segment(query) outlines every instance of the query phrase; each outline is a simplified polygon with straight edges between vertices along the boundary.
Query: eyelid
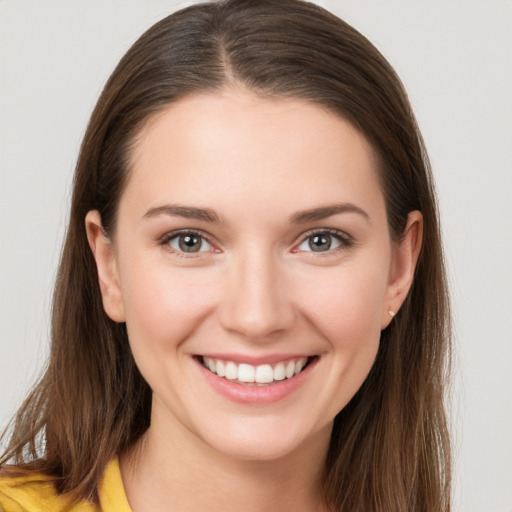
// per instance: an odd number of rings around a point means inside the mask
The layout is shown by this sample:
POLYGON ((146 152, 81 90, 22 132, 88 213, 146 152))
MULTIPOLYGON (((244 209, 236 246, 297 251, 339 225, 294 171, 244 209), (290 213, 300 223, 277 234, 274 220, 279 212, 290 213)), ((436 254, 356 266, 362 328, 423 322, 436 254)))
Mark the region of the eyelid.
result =
POLYGON ((160 245, 170 252, 181 257, 187 258, 196 257, 201 254, 212 252, 220 252, 212 241, 212 237, 207 233, 198 229, 188 228, 171 231, 166 233, 156 241, 160 245), (209 251, 188 252, 179 251, 173 248, 169 244, 169 242, 180 235, 185 235, 187 234, 200 237, 210 245, 214 249, 209 251))
MULTIPOLYGON (((158 244, 164 247, 169 251, 181 257, 189 258, 190 257, 197 257, 197 255, 212 252, 218 253, 222 251, 216 247, 212 239, 211 235, 201 230, 192 228, 185 228, 172 231, 166 233, 157 240, 158 244), (189 234, 201 237, 212 246, 213 251, 202 251, 195 253, 188 253, 176 250, 170 247, 169 241, 183 234, 189 234)), ((296 253, 300 252, 311 253, 315 251, 302 251, 297 248, 310 237, 319 234, 327 234, 336 238, 341 242, 340 246, 330 250, 316 253, 315 256, 325 256, 341 250, 345 250, 356 243, 352 236, 341 230, 330 228, 314 228, 302 234, 294 244, 292 252, 296 253)))
POLYGON ((355 244, 355 241, 352 236, 341 230, 330 228, 314 228, 301 234, 299 240, 294 245, 292 252, 314 253, 314 251, 303 251, 298 249, 299 246, 309 238, 315 235, 323 234, 327 234, 334 237, 340 241, 341 245, 333 249, 322 251, 315 253, 315 256, 324 256, 329 255, 341 250, 345 250, 355 244))

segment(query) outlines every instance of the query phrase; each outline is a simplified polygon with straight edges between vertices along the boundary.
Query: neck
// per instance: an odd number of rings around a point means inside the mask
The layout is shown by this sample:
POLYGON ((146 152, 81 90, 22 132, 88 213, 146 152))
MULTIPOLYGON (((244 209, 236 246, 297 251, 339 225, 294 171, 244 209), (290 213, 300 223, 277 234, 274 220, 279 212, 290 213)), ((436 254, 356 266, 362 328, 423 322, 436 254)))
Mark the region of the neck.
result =
POLYGON ((320 433, 305 446, 280 458, 269 460, 244 460, 231 457, 217 451, 185 429, 163 429, 156 418, 152 418, 152 424, 146 435, 134 448, 120 455, 120 466, 127 497, 133 512, 167 512, 171 503, 173 510, 210 512, 221 510, 225 512, 270 512, 286 510, 297 512, 326 511, 322 497, 321 482, 330 434, 331 425, 320 433))

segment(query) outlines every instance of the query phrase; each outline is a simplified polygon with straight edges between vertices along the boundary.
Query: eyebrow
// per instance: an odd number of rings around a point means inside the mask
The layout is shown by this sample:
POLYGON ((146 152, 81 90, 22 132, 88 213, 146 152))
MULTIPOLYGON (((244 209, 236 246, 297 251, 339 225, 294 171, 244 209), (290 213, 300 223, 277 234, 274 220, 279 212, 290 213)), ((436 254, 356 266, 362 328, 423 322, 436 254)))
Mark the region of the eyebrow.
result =
POLYGON ((144 214, 143 218, 150 218, 161 215, 177 216, 180 217, 205 221, 218 224, 222 224, 220 218, 214 210, 207 208, 201 208, 189 206, 175 205, 170 204, 152 208, 144 214))
POLYGON ((328 205, 316 208, 314 208, 298 212, 292 215, 290 219, 291 223, 296 224, 302 224, 323 219, 337 214, 348 213, 355 213, 360 215, 370 222, 370 216, 361 208, 351 203, 337 203, 339 204, 328 205))
MULTIPOLYGON (((369 221, 369 216, 363 209, 351 203, 340 203, 338 204, 328 205, 297 212, 290 217, 291 224, 303 224, 324 219, 337 214, 348 213, 355 213, 360 215, 369 221)), ((170 204, 152 208, 144 214, 143 218, 151 218, 162 215, 176 216, 191 219, 200 220, 217 224, 222 224, 221 219, 215 211, 209 208, 201 208, 189 206, 177 205, 170 204)))

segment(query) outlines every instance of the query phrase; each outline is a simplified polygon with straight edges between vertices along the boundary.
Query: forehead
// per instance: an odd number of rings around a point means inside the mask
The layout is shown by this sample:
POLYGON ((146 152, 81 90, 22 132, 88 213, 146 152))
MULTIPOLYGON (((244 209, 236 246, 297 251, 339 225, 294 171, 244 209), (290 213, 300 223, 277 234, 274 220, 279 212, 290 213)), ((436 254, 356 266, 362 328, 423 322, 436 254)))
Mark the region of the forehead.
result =
POLYGON ((248 207, 280 204, 301 209, 316 206, 318 202, 360 201, 382 204, 382 196, 378 182, 375 157, 368 141, 346 120, 308 101, 297 99, 265 99, 247 91, 227 89, 218 93, 190 95, 171 105, 150 119, 138 135, 131 157, 130 179, 122 201, 135 198, 139 204, 154 207, 159 202, 198 202, 209 207, 214 205, 205 203, 221 199, 227 204, 243 203, 248 207))

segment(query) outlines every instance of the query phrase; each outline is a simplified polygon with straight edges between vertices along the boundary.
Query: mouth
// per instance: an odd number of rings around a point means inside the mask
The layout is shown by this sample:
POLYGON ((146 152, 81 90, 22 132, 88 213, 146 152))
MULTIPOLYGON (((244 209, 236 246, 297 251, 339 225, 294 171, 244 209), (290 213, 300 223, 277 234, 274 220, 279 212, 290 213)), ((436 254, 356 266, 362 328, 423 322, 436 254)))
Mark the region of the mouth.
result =
POLYGON ((292 379, 301 373, 318 359, 318 356, 309 356, 289 358, 277 362, 254 365, 247 363, 242 363, 224 359, 205 356, 197 356, 197 358, 204 368, 216 376, 236 384, 248 386, 271 386, 292 379))

